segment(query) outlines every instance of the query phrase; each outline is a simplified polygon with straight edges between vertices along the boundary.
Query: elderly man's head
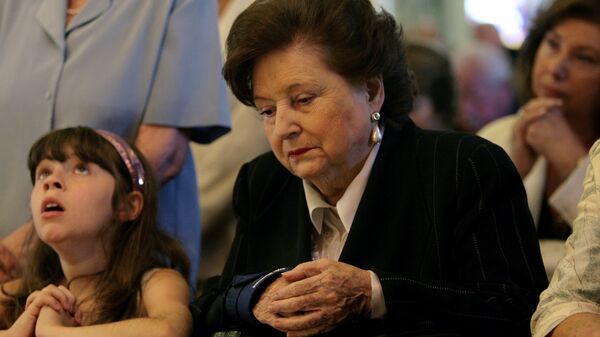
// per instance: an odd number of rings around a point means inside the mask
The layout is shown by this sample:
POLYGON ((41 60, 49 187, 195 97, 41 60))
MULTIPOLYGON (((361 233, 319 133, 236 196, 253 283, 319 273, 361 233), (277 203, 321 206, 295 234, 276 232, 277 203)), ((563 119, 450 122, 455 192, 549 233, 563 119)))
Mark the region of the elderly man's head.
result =
POLYGON ((455 67, 458 95, 458 113, 456 123, 457 128, 470 132, 475 132, 488 123, 500 117, 511 113, 515 100, 512 82, 512 72, 510 62, 505 52, 496 46, 484 43, 478 43, 470 46, 457 56, 455 67))

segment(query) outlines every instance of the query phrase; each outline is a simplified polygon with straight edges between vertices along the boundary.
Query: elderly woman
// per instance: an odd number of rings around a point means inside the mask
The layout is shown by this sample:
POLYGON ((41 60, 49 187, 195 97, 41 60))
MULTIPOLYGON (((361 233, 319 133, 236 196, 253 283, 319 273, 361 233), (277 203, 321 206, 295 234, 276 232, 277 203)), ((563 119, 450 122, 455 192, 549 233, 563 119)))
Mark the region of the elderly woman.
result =
POLYGON ((521 108, 519 114, 506 117, 490 124, 480 131, 480 135, 503 147, 509 154, 523 179, 527 192, 530 209, 536 224, 546 271, 550 277, 564 253, 564 240, 569 236, 573 222, 577 214, 577 203, 582 193, 582 185, 588 161, 586 157, 587 152, 600 134, 600 2, 596 0, 557 0, 538 14, 521 49, 518 61, 522 101, 526 103, 521 108))
POLYGON ((540 292, 547 284, 522 183, 510 160, 500 148, 475 136, 419 130, 408 118, 413 98, 400 31, 393 18, 385 12, 377 13, 368 0, 258 0, 238 17, 227 40, 228 52, 224 74, 235 95, 246 104, 256 106, 272 150, 242 167, 235 186, 234 206, 239 216, 235 240, 222 276, 209 281, 200 298, 192 304, 197 337, 218 331, 237 330, 246 335, 310 336, 328 332, 342 336, 390 335, 447 336, 529 336, 528 323, 540 292))

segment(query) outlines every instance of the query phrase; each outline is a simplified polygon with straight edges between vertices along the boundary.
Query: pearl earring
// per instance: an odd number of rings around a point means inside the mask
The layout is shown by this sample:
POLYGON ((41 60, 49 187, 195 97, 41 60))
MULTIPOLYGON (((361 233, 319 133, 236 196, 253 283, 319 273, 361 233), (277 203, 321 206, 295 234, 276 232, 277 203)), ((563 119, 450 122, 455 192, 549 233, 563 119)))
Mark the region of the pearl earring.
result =
POLYGON ((378 112, 373 112, 370 116, 371 121, 375 124, 371 132, 371 136, 370 139, 373 144, 375 144, 380 143, 382 139, 382 135, 381 131, 379 127, 380 113, 378 112))

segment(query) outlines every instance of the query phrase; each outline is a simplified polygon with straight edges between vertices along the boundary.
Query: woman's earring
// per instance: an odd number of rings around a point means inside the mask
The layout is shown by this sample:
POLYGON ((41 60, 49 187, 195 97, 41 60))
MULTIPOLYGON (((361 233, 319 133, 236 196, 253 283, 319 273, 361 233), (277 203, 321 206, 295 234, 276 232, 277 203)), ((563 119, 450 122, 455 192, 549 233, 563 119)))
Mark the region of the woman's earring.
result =
POLYGON ((380 143, 382 139, 382 134, 379 125, 380 116, 379 112, 373 112, 370 117, 372 122, 374 123, 374 126, 372 130, 370 139, 373 144, 375 144, 380 143))

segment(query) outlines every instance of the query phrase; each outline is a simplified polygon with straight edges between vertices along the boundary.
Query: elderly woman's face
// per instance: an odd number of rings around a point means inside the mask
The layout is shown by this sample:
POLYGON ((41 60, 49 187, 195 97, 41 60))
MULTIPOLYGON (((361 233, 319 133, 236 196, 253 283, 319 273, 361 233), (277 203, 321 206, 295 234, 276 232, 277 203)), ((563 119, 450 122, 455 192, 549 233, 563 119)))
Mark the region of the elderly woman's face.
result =
POLYGON ((532 75, 532 89, 537 97, 553 97, 562 99, 565 113, 570 114, 577 114, 586 118, 597 113, 600 103, 600 27, 587 21, 572 18, 564 20, 547 32, 539 46, 536 55, 532 75))
POLYGON ((371 113, 379 110, 383 101, 382 86, 380 79, 368 81, 361 85, 352 85, 341 76, 329 69, 322 60, 320 49, 304 44, 296 44, 282 49, 273 51, 258 59, 254 68, 252 81, 256 108, 261 113, 265 132, 274 153, 280 162, 291 172, 298 177, 309 180, 319 187, 319 182, 348 184, 360 170, 371 148, 369 138, 372 125, 370 118, 371 113), (373 94, 372 86, 378 86, 380 94, 373 94))

